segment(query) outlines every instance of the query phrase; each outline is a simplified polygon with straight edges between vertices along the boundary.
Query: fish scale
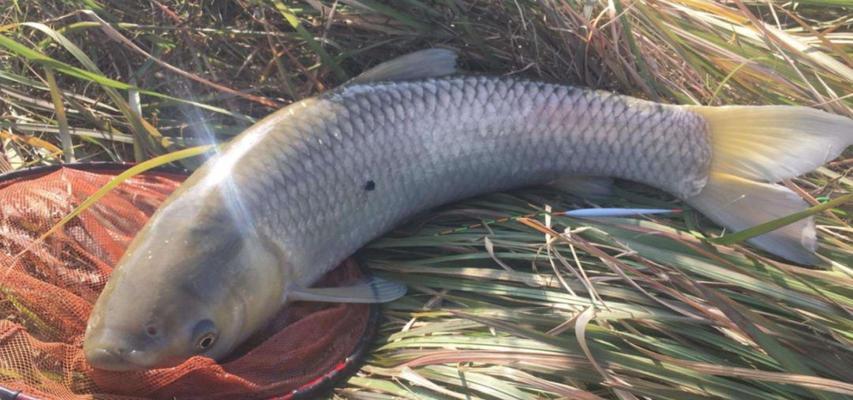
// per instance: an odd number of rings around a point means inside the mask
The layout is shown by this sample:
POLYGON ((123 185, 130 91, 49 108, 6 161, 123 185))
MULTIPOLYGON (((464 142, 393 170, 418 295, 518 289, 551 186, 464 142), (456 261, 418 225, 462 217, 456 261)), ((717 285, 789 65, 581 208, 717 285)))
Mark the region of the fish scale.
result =
MULTIPOLYGON (((611 176, 643 182, 684 198, 696 194, 706 180, 711 156, 706 120, 690 111, 603 92, 509 78, 477 77, 449 78, 353 85, 298 103, 277 112, 239 136, 228 148, 254 143, 230 164, 234 170, 228 171, 240 193, 252 194, 243 199, 257 226, 267 231, 288 254, 293 267, 307 272, 305 282, 314 280, 366 243, 421 210, 477 194, 549 181, 567 175, 611 176), (370 192, 364 188, 369 180, 376 186, 370 192)), ((208 170, 221 174, 222 162, 210 162, 208 170)), ((200 170, 195 180, 202 182, 209 173, 200 170)))

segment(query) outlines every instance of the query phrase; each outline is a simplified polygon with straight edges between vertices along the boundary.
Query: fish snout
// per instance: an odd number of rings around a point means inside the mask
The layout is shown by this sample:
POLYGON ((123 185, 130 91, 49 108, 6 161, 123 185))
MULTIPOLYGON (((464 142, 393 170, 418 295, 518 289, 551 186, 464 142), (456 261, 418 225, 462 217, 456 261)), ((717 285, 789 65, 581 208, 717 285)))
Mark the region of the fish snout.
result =
POLYGON ((111 330, 103 330, 94 335, 88 335, 84 342, 84 354, 89 363, 95 368, 100 369, 114 371, 124 371, 145 369, 146 365, 137 360, 142 355, 140 351, 136 350, 128 341, 122 340, 122 336, 111 330))
POLYGON ((100 347, 85 349, 85 357, 92 366, 99 369, 114 371, 128 371, 142 368, 135 365, 126 358, 127 350, 122 348, 118 349, 112 349, 100 347))

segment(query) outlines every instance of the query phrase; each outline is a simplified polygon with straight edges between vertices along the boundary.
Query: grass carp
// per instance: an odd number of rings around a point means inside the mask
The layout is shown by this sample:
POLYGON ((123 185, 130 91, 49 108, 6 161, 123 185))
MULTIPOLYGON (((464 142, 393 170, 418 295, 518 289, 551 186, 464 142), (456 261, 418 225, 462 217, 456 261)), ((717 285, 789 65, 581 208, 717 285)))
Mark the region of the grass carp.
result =
MULTIPOLYGON (((355 251, 418 212, 473 195, 550 182, 566 176, 613 177, 641 182, 671 193, 730 230, 739 230, 804 209, 807 204, 796 194, 775 182, 808 172, 840 154, 853 140, 853 120, 805 107, 779 106, 699 107, 660 104, 606 92, 506 77, 456 75, 454 52, 432 48, 383 63, 337 89, 287 106, 253 125, 202 166, 164 203, 130 245, 95 305, 84 340, 85 357, 98 369, 127 370, 175 366, 195 354, 220 359, 260 328, 290 300, 381 302, 395 299, 406 291, 401 285, 374 277, 347 288, 311 289, 311 284, 355 251)), ((797 263, 815 263, 815 223, 808 218, 752 240, 753 245, 797 263)))

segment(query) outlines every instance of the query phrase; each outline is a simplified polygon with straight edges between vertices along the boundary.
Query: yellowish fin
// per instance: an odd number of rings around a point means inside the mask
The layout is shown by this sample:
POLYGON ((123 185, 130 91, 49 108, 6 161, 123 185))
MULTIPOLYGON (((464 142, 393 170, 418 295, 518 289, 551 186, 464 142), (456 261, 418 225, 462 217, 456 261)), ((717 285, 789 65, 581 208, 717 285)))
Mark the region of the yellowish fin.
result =
MULTIPOLYGON (((807 203, 795 193, 781 185, 759 182, 722 173, 712 173, 707 184, 700 194, 687 200, 689 204, 714 221, 734 231, 738 231, 800 211, 807 207, 807 203)), ((818 262, 817 257, 813 254, 816 246, 815 224, 811 217, 783 227, 772 232, 751 239, 750 243, 758 247, 785 258, 803 264, 814 264, 818 262)))
POLYGON ((690 110, 700 114, 707 119, 711 130, 712 152, 712 171, 767 182, 777 182, 809 172, 838 156, 845 148, 853 143, 853 120, 845 117, 806 107, 784 106, 724 106, 720 107, 689 107, 690 110))
MULTIPOLYGON (((698 195, 686 199, 688 203, 716 222, 735 231, 741 230, 800 211, 808 206, 795 192, 775 183, 811 171, 838 156, 845 148, 853 143, 853 120, 840 116, 805 107, 779 106, 726 106, 722 107, 687 107, 708 119, 712 145, 712 160, 708 183, 698 195)), ((808 218, 752 239, 750 243, 771 253, 801 264, 816 264, 819 259, 815 256, 816 238, 813 218, 808 218)))

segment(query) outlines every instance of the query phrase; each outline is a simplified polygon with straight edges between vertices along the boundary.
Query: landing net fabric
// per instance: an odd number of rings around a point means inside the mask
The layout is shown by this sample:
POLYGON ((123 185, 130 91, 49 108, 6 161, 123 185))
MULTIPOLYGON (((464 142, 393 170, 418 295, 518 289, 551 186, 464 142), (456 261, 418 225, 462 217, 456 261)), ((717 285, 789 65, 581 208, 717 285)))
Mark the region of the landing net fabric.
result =
MULTIPOLYGON (((82 340, 90 310, 112 269, 133 237, 159 205, 185 178, 180 173, 148 172, 126 181, 60 230, 39 244, 36 239, 124 168, 118 167, 90 169, 63 168, 0 178, 0 343, 0 387, 38 398, 50 399, 221 398, 287 398, 327 383, 346 369, 352 369, 353 356, 363 349, 375 323, 376 309, 366 305, 352 304, 329 305, 312 303, 297 303, 286 307, 266 329, 253 337, 228 359, 219 364, 205 357, 195 357, 175 368, 130 372, 112 372, 93 369, 86 361, 82 351, 82 340)), ((351 261, 324 277, 320 285, 336 285, 361 277, 359 268, 351 261)))

